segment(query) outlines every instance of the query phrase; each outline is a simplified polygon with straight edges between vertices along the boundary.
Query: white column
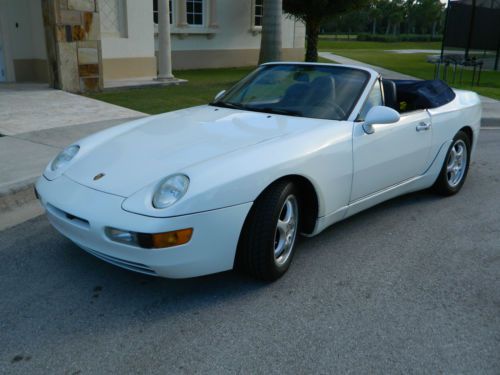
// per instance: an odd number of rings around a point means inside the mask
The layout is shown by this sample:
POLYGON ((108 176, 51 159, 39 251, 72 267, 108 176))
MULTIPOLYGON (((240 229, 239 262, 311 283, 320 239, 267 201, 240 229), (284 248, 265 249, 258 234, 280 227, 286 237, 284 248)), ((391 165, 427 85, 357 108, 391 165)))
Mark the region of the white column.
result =
POLYGON ((216 0, 209 0, 209 27, 212 28, 216 28, 218 27, 217 18, 217 7, 216 0))
POLYGON ((178 0, 177 3, 178 15, 178 19, 177 26, 180 27, 186 27, 188 26, 187 21, 187 17, 186 0, 178 0))
POLYGON ((159 58, 159 73, 157 79, 160 80, 170 80, 175 78, 172 73, 171 50, 170 25, 169 14, 169 0, 158 0, 158 26, 159 46, 158 50, 159 58))

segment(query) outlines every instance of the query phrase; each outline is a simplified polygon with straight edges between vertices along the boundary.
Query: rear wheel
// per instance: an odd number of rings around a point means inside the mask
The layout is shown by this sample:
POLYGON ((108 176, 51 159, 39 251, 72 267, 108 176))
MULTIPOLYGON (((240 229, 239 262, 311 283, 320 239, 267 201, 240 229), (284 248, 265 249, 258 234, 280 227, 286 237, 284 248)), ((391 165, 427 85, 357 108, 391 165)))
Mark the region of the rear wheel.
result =
POLYGON ((267 281, 272 281, 278 279, 288 270, 294 254, 295 244, 299 226, 299 200, 298 191, 292 182, 281 181, 268 188, 257 200, 254 204, 245 223, 239 245, 237 259, 237 266, 256 278, 267 281))
POLYGON ((461 130, 455 136, 446 156, 442 169, 438 178, 432 188, 438 193, 445 196, 449 196, 457 193, 464 184, 468 171, 470 159, 470 146, 471 142, 467 134, 461 130))

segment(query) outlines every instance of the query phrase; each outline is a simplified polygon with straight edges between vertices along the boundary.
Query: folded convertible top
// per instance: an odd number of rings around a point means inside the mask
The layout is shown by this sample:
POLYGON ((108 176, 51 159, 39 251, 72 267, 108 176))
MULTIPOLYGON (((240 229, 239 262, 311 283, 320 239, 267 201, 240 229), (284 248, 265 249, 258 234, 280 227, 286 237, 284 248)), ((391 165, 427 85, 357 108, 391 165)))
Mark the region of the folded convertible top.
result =
POLYGON ((410 103, 413 109, 425 109, 436 108, 451 102, 456 96, 455 92, 442 80, 394 80, 397 90, 398 101, 410 103))

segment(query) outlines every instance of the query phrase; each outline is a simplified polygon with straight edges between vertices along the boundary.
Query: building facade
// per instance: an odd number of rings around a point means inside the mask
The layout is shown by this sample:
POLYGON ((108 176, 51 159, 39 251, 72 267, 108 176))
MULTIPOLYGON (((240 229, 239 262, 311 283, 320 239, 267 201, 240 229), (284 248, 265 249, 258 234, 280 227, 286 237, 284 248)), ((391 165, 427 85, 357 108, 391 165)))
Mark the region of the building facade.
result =
MULTIPOLYGON (((158 28, 158 0, 0 0, 0 80, 21 82, 25 81, 48 82, 55 77, 60 87, 69 91, 84 91, 98 89, 103 81, 140 78, 154 78, 157 74, 158 28)), ((211 68, 255 65, 258 59, 262 17, 262 0, 170 0, 170 22, 173 69, 211 68)), ((303 60, 305 31, 304 25, 284 15, 282 20, 283 40, 283 59, 288 60, 303 60)))

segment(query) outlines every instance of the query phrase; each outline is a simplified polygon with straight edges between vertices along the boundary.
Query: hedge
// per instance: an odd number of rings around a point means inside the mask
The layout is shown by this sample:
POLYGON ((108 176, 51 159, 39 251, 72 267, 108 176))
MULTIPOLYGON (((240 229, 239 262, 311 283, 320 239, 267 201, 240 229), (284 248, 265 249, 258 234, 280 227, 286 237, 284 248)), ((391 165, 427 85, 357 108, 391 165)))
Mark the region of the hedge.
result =
POLYGON ((442 35, 433 36, 429 34, 404 34, 394 35, 376 34, 372 34, 364 33, 362 34, 358 34, 357 39, 359 41, 365 41, 388 42, 405 42, 403 41, 417 42, 442 41, 442 35))

